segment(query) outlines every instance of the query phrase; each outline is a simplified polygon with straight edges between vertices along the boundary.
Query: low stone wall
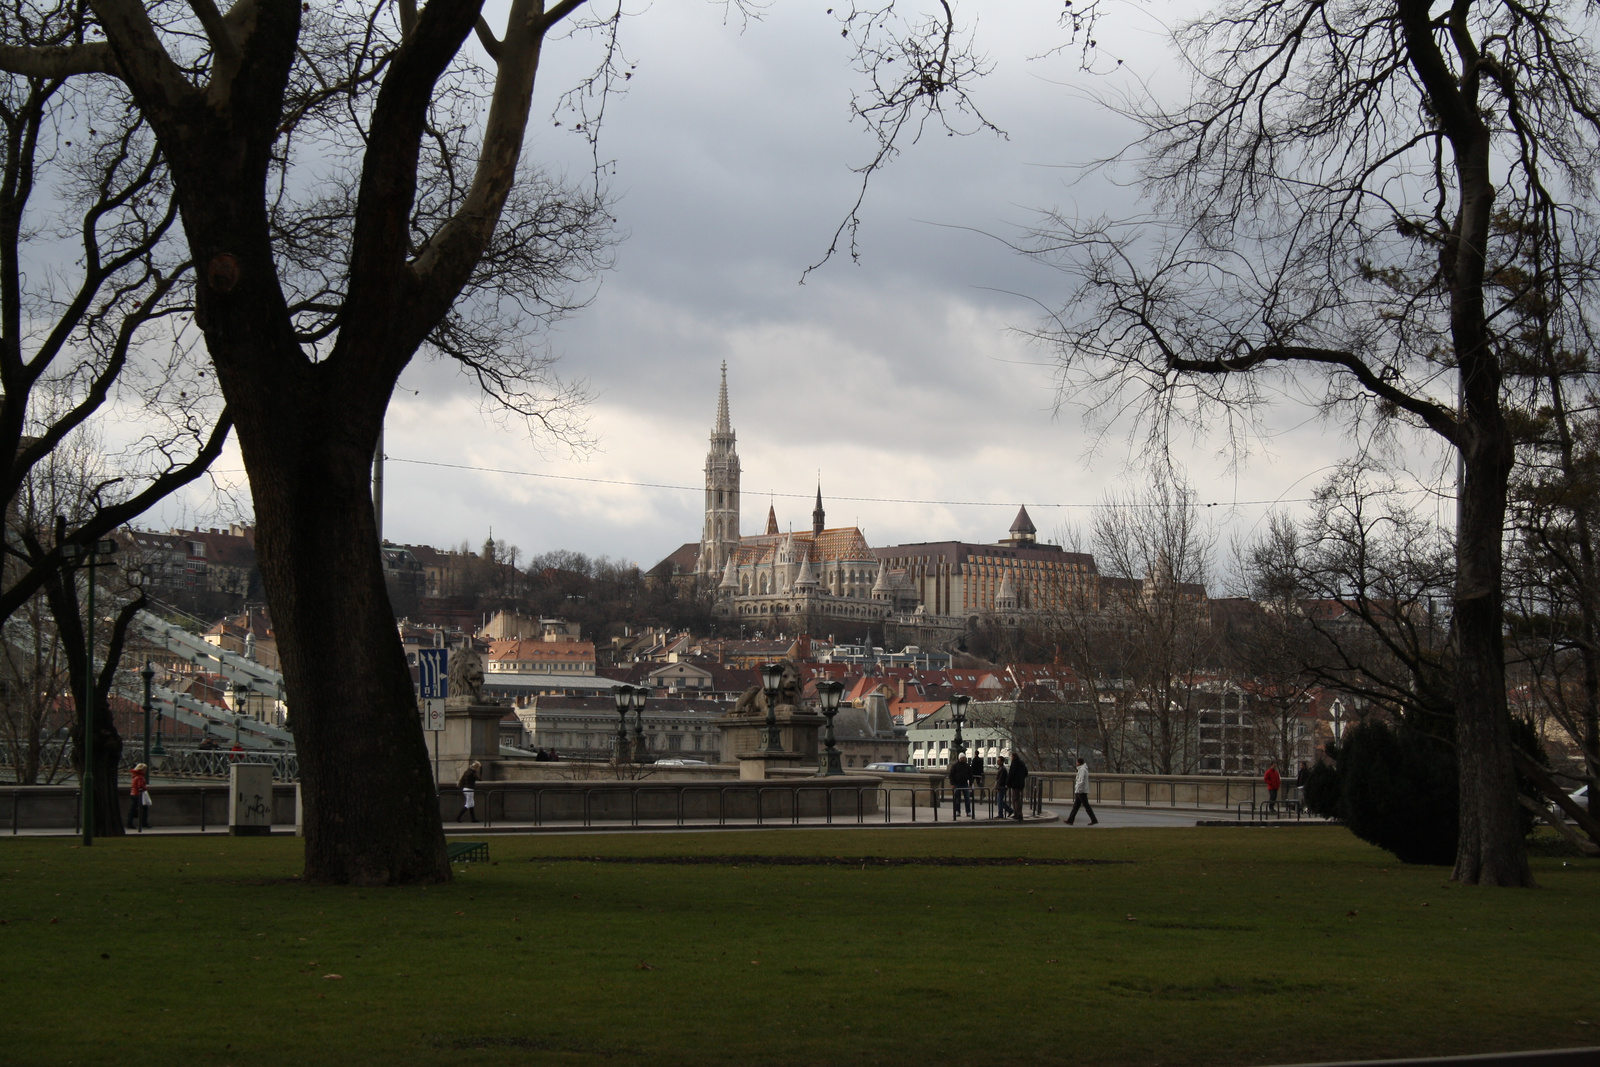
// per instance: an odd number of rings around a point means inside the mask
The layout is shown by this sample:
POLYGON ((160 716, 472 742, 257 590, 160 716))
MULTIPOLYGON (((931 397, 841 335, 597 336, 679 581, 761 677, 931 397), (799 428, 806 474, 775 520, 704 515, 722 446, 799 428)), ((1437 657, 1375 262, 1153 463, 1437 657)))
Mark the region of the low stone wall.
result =
MULTIPOLYGON (((0 786, 0 834, 25 830, 69 830, 79 827, 80 795, 77 786, 0 786)), ((149 824, 151 829, 174 828, 226 828, 230 787, 225 783, 207 784, 164 784, 158 781, 150 786, 149 824)), ((275 783, 273 787, 272 818, 274 826, 292 830, 296 824, 296 786, 291 783, 275 783)), ((124 819, 131 798, 124 796, 120 805, 124 819)))
MULTIPOLYGON (((567 782, 480 782, 475 798, 479 820, 485 823, 626 822, 753 820, 779 821, 796 818, 824 818, 831 809, 834 819, 856 818, 858 810, 863 817, 882 813, 882 784, 878 778, 847 776, 824 780, 813 777, 761 782, 689 781, 675 782, 602 780, 567 782)), ((453 786, 440 789, 439 801, 441 817, 450 825, 462 811, 461 791, 453 786)), ((909 799, 893 794, 891 805, 909 804, 909 799)))
MULTIPOLYGON (((602 781, 680 782, 710 780, 737 780, 739 771, 736 764, 714 764, 679 766, 641 765, 637 771, 637 778, 618 779, 615 766, 608 762, 574 761, 540 762, 524 759, 502 758, 484 764, 490 776, 479 783, 485 787, 505 783, 525 782, 552 783, 602 781)), ((448 787, 448 780, 441 785, 448 787)), ((814 768, 807 773, 815 774, 814 768)))
MULTIPOLYGON (((1090 803, 1098 805, 1140 807, 1234 809, 1241 804, 1253 803, 1258 806, 1268 802, 1268 790, 1259 777, 1200 775, 1157 775, 1092 773, 1089 785, 1090 803)), ((1073 797, 1074 774, 1067 772, 1040 772, 1031 776, 1040 780, 1045 801, 1070 801, 1073 797)), ((1296 786, 1286 781, 1280 791, 1280 800, 1296 799, 1296 786)))

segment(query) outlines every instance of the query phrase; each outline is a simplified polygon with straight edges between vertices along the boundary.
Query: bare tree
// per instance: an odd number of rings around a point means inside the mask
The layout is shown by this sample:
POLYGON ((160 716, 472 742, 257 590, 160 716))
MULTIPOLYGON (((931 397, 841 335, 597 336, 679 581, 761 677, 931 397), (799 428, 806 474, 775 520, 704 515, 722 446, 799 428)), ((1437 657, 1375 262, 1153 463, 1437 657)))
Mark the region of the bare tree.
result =
POLYGON ((1207 664, 1211 642, 1205 590, 1213 547, 1211 535, 1203 528, 1192 491, 1171 476, 1158 478, 1143 495, 1108 496, 1095 514, 1090 537, 1100 572, 1095 596, 1066 589, 1055 599, 1066 606, 1045 614, 1046 624, 1076 673, 1099 723, 1099 743, 1109 770, 1188 773, 1197 767, 1196 709, 1190 705, 1196 674, 1207 664))
POLYGON ((51 784, 61 769, 68 749, 60 741, 71 729, 72 715, 68 705, 70 684, 57 635, 43 595, 37 595, 7 618, 0 647, 0 739, 6 746, 13 779, 18 784, 51 784))
POLYGON ((92 810, 96 834, 115 835, 122 833, 117 778, 122 745, 108 702, 127 631, 135 613, 145 605, 136 559, 111 560, 91 570, 80 563, 67 569, 49 561, 57 546, 70 542, 68 532, 119 504, 130 489, 108 475, 100 439, 86 429, 67 436, 32 468, 12 506, 12 527, 19 557, 33 565, 42 577, 43 589, 5 620, 7 658, 16 684, 33 686, 18 702, 20 714, 9 714, 6 730, 14 746, 19 779, 36 776, 43 766, 43 739, 67 729, 71 744, 51 756, 51 775, 66 761, 81 774, 85 766, 84 740, 92 730, 95 741, 92 810), (91 579, 100 593, 96 615, 86 628, 80 601, 91 579), (97 670, 90 675, 91 638, 97 670), (26 657, 18 670, 17 649, 26 657))
MULTIPOLYGON (((389 611, 367 478, 387 402, 400 372, 424 346, 453 359, 510 409, 560 432, 572 395, 552 388, 546 365, 520 338, 576 305, 572 285, 603 265, 610 224, 598 186, 566 188, 522 163, 522 147, 543 50, 566 32, 596 36, 604 55, 595 73, 563 98, 576 128, 593 138, 610 92, 630 74, 617 47, 622 6, 587 0, 513 0, 500 28, 488 25, 478 0, 308 6, 296 0, 238 0, 225 13, 209 0, 148 6, 133 0, 90 0, 68 40, 48 49, 6 34, 0 68, 34 77, 116 79, 127 85, 165 158, 196 275, 195 312, 224 395, 232 404, 256 510, 258 558, 278 634, 306 801, 306 878, 318 882, 384 884, 447 879, 449 868, 411 683, 389 611), (485 60, 466 47, 474 34, 485 60)), ((913 76, 893 102, 906 115, 955 98, 972 69, 954 47, 916 50, 913 76)), ((913 34, 941 31, 954 21, 943 3, 913 34)), ((886 23, 871 20, 864 33, 881 35, 886 23)))
MULTIPOLYGON (((1252 752, 1269 755, 1281 768, 1292 768, 1296 759, 1313 757, 1315 752, 1305 752, 1308 735, 1306 721, 1312 706, 1312 697, 1323 681, 1306 667, 1315 659, 1319 636, 1305 623, 1303 602, 1292 596, 1282 596, 1279 590, 1262 590, 1263 598, 1232 606, 1221 621, 1213 610, 1216 643, 1222 665, 1240 689, 1240 713, 1248 724, 1252 752)), ((1216 724, 1224 729, 1231 724, 1224 721, 1216 724)))
MULTIPOLYGON (((94 462, 103 484, 83 487, 89 507, 74 511, 63 544, 89 545, 204 473, 223 445, 231 424, 189 348, 174 338, 190 300, 187 257, 172 231, 176 219, 160 154, 126 91, 77 83, 58 75, 35 73, 0 76, 0 457, 0 496, 12 503, 0 520, 0 620, 30 601, 61 562, 60 546, 45 538, 43 554, 29 553, 18 534, 19 513, 18 495, 38 496, 37 481, 53 483, 61 473, 57 455, 80 431, 107 417, 113 406, 140 412, 142 435, 113 462, 94 462)), ((48 49, 70 47, 83 39, 79 4, 5 11, 4 44, 48 49)))
POLYGON ((1461 836, 1455 878, 1465 883, 1531 885, 1516 798, 1502 640, 1502 534, 1514 443, 1504 408, 1507 294, 1488 284, 1502 268, 1537 261, 1543 293, 1574 336, 1584 335, 1586 273, 1569 269, 1592 233, 1595 165, 1600 161, 1600 107, 1591 9, 1576 2, 1530 7, 1505 0, 1459 0, 1438 11, 1428 0, 1390 0, 1368 5, 1234 0, 1177 32, 1182 58, 1195 77, 1192 98, 1181 107, 1140 111, 1146 132, 1137 165, 1153 201, 1151 215, 1124 224, 1056 219, 1038 246, 1076 276, 1082 296, 1052 329, 1068 383, 1102 387, 1094 398, 1135 388, 1158 441, 1175 426, 1213 421, 1235 433, 1248 432, 1274 381, 1292 389, 1320 388, 1327 411, 1416 427, 1445 441, 1462 457, 1452 625, 1461 792, 1461 836), (1497 212, 1524 223, 1495 231, 1497 212))
POLYGON ((1589 783, 1590 814, 1600 814, 1594 798, 1600 770, 1600 559, 1594 534, 1600 515, 1600 417, 1597 413, 1592 349, 1587 345, 1570 346, 1552 328, 1551 308, 1533 284, 1515 307, 1524 325, 1516 370, 1526 388, 1514 425, 1519 437, 1518 462, 1511 481, 1510 512, 1512 531, 1508 561, 1508 632, 1512 678, 1526 685, 1529 709, 1543 725, 1555 724, 1583 757, 1582 773, 1589 783))
POLYGON ((1456 651, 1449 640, 1449 611, 1455 571, 1452 538, 1406 504, 1391 482, 1380 480, 1362 465, 1351 465, 1330 476, 1316 492, 1311 515, 1299 525, 1278 514, 1270 518, 1268 531, 1245 551, 1242 563, 1245 578, 1284 634, 1282 645, 1294 670, 1319 684, 1359 698, 1362 703, 1390 710, 1424 733, 1452 742, 1454 732, 1456 651))

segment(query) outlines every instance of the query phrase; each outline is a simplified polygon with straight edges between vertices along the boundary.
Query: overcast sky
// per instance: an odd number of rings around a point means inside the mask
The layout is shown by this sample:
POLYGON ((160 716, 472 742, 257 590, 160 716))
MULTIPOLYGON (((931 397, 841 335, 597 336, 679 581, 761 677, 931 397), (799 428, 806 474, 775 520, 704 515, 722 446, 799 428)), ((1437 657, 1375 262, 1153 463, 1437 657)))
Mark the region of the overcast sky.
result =
MULTIPOLYGON (((783 527, 806 528, 819 471, 830 525, 860 524, 872 545, 955 538, 989 542, 1002 537, 1022 502, 1046 537, 1080 522, 1105 491, 1130 487, 1131 446, 1115 437, 1091 459, 1079 410, 1056 405, 1051 352, 1025 339, 1046 308, 1070 299, 1062 276, 1007 249, 1048 207, 1083 216, 1127 211, 1132 193, 1102 175, 1079 180, 1074 166, 1114 152, 1134 131, 1095 100, 1105 94, 1182 91, 1157 17, 1131 6, 1109 6, 1097 34, 1105 75, 1080 72, 1077 51, 1033 59, 1064 40, 1054 1, 981 5, 976 34, 995 70, 977 90, 979 104, 1008 137, 928 135, 874 180, 864 206, 860 264, 839 257, 798 284, 847 211, 872 142, 849 118, 850 56, 824 0, 779 0, 751 25, 725 22, 720 5, 683 0, 654 5, 628 21, 623 45, 637 69, 627 95, 610 103, 601 149, 616 161, 615 212, 625 236, 591 303, 548 337, 565 377, 586 380, 595 397, 587 416, 595 447, 583 454, 529 439, 523 425, 486 415, 472 385, 446 365, 417 363, 404 374, 387 423, 386 538, 445 546, 495 535, 531 554, 561 547, 651 564, 700 532, 702 465, 714 416, 719 363, 727 361, 732 416, 744 473, 743 532, 760 533, 770 500, 783 527)), ((1273 500, 1303 498, 1345 446, 1336 430, 1286 408, 1282 433, 1243 468, 1231 471, 1215 447, 1196 447, 1187 466, 1224 535, 1253 528, 1273 500)), ((593 55, 587 46, 557 43, 548 49, 536 111, 545 114, 593 55)), ((582 168, 578 139, 546 124, 530 132, 527 158, 582 168)), ((192 495, 152 517, 153 525, 202 518, 205 506, 192 495)), ((236 451, 218 463, 224 479, 243 480, 236 451)))

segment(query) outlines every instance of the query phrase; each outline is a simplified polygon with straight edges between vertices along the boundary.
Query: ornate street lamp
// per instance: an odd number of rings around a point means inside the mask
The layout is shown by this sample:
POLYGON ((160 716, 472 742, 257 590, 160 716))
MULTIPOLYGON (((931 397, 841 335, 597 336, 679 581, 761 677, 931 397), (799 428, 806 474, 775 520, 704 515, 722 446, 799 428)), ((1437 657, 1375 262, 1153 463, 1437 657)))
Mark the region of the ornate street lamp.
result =
POLYGON ((965 695, 956 695, 951 698, 950 702, 952 709, 951 717, 955 727, 953 746, 953 759, 958 759, 965 745, 962 735, 962 728, 966 721, 966 708, 970 698, 965 695))
POLYGON ((760 668, 763 689, 766 700, 766 740, 760 751, 764 753, 783 753, 783 749, 776 721, 776 708, 784 677, 784 666, 780 663, 767 663, 760 668))
POLYGON ((843 687, 840 683, 832 681, 822 681, 817 686, 817 693, 822 713, 827 718, 824 739, 825 747, 819 776, 840 776, 844 774, 841 766, 840 755, 835 746, 834 718, 838 712, 843 687))
POLYGON ((648 748, 643 729, 643 713, 649 691, 646 687, 641 686, 633 689, 631 696, 631 706, 635 713, 634 734, 634 748, 633 757, 635 763, 652 762, 647 759, 648 748))
MULTIPOLYGON (((83 767, 81 777, 83 820, 81 842, 83 846, 92 846, 94 833, 93 774, 93 744, 96 722, 94 695, 95 585, 95 570, 101 557, 115 553, 117 546, 116 541, 104 539, 89 545, 64 544, 59 547, 63 560, 82 561, 88 572, 87 595, 87 615, 85 691, 83 705, 84 733, 83 767)), ((58 530, 65 521, 58 518, 58 530)))
POLYGON ((628 759, 627 724, 627 715, 632 706, 632 695, 635 688, 630 685, 625 684, 612 687, 612 692, 619 717, 616 745, 616 758, 619 763, 628 759))
POLYGON ((148 766, 153 753, 151 739, 152 695, 151 691, 154 674, 153 664, 149 660, 139 673, 143 682, 143 696, 144 728, 143 745, 144 751, 143 760, 148 766))
MULTIPOLYGON (((167 754, 163 744, 163 726, 159 715, 154 715, 155 735, 154 744, 150 751, 150 756, 163 757, 167 754)), ((147 669, 153 677, 154 672, 152 664, 147 664, 147 669)), ((148 693, 151 682, 147 677, 146 682, 146 688, 148 693)), ((147 757, 146 762, 150 762, 147 757)))

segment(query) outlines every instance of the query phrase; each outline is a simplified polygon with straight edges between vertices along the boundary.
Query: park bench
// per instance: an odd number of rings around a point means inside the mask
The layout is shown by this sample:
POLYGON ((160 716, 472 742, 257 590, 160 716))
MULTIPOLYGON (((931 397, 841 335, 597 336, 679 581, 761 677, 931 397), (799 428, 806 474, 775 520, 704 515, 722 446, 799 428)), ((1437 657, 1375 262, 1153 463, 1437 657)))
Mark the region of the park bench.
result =
POLYGON ((455 842, 447 844, 447 854, 449 862, 489 862, 489 848, 487 842, 455 842))

